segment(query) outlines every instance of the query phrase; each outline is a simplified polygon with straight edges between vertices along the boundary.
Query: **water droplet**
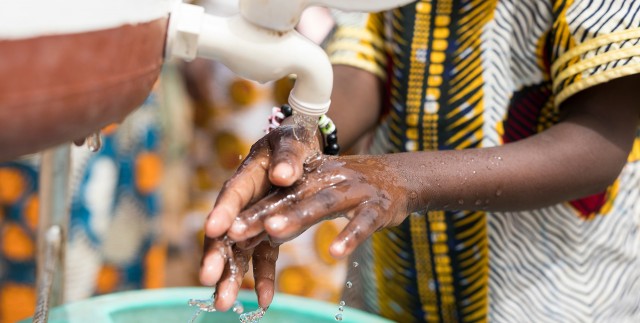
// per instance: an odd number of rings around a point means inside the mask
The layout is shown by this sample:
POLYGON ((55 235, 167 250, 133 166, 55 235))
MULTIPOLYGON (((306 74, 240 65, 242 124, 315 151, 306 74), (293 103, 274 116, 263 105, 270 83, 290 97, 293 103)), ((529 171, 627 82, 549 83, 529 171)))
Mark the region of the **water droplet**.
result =
POLYGON ((187 304, 191 307, 196 307, 196 312, 192 316, 188 322, 189 323, 193 323, 198 317, 202 312, 217 312, 213 304, 214 300, 215 290, 209 299, 190 299, 187 304))
POLYGON ((100 132, 96 132, 85 139, 88 149, 92 152, 96 152, 100 149, 102 145, 102 141, 101 134, 100 132))
POLYGON ((335 315, 335 320, 338 321, 342 321, 343 319, 343 315, 340 313, 339 313, 335 315))
POLYGON ((464 200, 463 199, 459 199, 458 202, 459 205, 463 205, 464 204, 464 200))
POLYGON ((412 191, 409 196, 411 200, 412 199, 416 199, 417 197, 418 196, 416 192, 412 191))
POLYGON ((475 169, 473 172, 472 170, 472 174, 476 174, 476 173, 475 169))
POLYGON ((344 311, 344 307, 343 306, 339 306, 338 311, 343 312, 344 311))
POLYGON ((499 156, 498 155, 497 160, 501 161, 502 159, 503 158, 499 156))
POLYGON ((359 266, 359 263, 354 261, 352 265, 353 265, 354 268, 359 266))
POLYGON ((241 323, 256 323, 260 321, 266 312, 266 310, 260 307, 258 307, 258 309, 252 312, 250 312, 244 313, 240 315, 239 319, 241 323))
POLYGON ((351 281, 347 281, 346 283, 346 287, 348 288, 352 288, 352 284, 353 285, 351 281))
POLYGON ((238 160, 241 161, 242 161, 243 157, 242 155, 238 155, 238 160))
POLYGON ((343 300, 339 302, 340 307, 341 306, 345 306, 346 305, 345 300, 344 302, 343 300))
POLYGON ((240 301, 236 300, 234 303, 233 308, 233 312, 235 312, 237 314, 242 314, 244 311, 244 307, 242 303, 240 301))
POLYGON ((498 189, 495 194, 497 198, 498 197, 502 195, 502 190, 500 189, 498 189))
POLYGON ((188 322, 189 323, 194 323, 195 321, 202 312, 202 310, 198 309, 197 309, 195 313, 192 316, 188 322))

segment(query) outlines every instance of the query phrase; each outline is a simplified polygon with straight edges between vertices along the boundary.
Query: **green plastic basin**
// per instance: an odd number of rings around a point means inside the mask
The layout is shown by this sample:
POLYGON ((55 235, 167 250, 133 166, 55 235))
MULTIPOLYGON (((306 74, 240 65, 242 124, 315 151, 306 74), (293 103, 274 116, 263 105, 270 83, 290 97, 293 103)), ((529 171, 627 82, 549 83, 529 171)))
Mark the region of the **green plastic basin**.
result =
MULTIPOLYGON (((207 299, 211 294, 211 288, 195 287, 191 288, 173 288, 116 293, 92 298, 87 300, 72 303, 52 309, 49 315, 49 323, 143 323, 172 322, 187 323, 195 312, 195 308, 188 306, 187 301, 192 298, 207 299)), ((338 304, 335 304, 282 294, 276 294, 272 304, 260 323, 295 323, 309 323, 336 322, 334 315, 338 313, 338 304)), ((343 313, 343 322, 387 323, 391 321, 382 318, 353 308, 345 307, 343 313)), ((230 311, 225 313, 202 313, 195 322, 200 323, 214 322, 218 323, 229 322, 239 322, 239 315, 230 311)), ((242 303, 246 312, 257 309, 257 301, 254 292, 242 290, 238 298, 242 303)), ((32 320, 25 320, 20 323, 28 323, 32 320)))

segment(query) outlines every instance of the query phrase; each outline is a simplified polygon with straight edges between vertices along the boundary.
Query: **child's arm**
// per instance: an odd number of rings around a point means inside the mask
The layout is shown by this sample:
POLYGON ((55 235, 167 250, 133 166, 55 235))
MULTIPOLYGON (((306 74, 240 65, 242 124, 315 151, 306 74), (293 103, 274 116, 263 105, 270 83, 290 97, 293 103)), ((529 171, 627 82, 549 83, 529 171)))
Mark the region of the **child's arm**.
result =
POLYGON ((371 234, 380 228, 400 224, 409 212, 430 209, 450 209, 504 211, 524 210, 547 206, 603 191, 615 180, 625 163, 635 137, 638 123, 640 92, 640 76, 630 76, 585 90, 564 103, 562 107, 568 113, 561 122, 545 131, 520 141, 493 148, 392 154, 377 156, 354 156, 327 158, 317 164, 321 172, 311 171, 291 188, 280 189, 241 213, 228 233, 233 240, 241 241, 263 231, 263 227, 274 240, 281 242, 296 236, 315 223, 338 216, 348 216, 352 221, 332 245, 331 251, 336 256, 345 256, 371 234))

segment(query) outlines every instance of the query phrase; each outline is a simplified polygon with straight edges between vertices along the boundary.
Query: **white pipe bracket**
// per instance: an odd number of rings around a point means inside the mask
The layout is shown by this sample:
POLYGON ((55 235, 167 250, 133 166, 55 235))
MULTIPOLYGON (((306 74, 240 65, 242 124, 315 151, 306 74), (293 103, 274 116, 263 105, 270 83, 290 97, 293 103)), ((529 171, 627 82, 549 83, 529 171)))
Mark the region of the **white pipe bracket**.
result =
POLYGON ((170 15, 165 52, 165 57, 169 58, 174 57, 178 57, 190 62, 197 57, 198 49, 198 43, 202 29, 203 21, 205 14, 203 7, 179 2, 174 7, 170 15))

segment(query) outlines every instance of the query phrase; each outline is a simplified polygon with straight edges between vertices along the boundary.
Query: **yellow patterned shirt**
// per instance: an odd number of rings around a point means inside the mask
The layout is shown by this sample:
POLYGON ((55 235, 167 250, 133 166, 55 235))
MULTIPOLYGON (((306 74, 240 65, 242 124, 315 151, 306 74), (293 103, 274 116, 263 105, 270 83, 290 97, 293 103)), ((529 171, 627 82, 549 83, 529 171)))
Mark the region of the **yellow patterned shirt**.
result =
MULTIPOLYGON (((402 8, 341 24, 327 49, 334 63, 350 65, 375 73, 385 82, 387 94, 386 112, 370 150, 375 153, 491 147, 526 138, 553 125, 565 100, 581 90, 640 71, 640 1, 523 0, 519 1, 435 0, 415 2, 402 8)), ((636 141, 628 163, 615 183, 603 193, 537 210, 515 213, 494 213, 459 211, 434 211, 412 214, 402 225, 373 235, 360 252, 361 296, 367 309, 401 322, 422 321, 466 322, 491 320, 497 322, 640 322, 640 204, 638 200, 640 184, 639 146, 636 141)))

